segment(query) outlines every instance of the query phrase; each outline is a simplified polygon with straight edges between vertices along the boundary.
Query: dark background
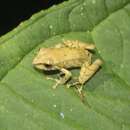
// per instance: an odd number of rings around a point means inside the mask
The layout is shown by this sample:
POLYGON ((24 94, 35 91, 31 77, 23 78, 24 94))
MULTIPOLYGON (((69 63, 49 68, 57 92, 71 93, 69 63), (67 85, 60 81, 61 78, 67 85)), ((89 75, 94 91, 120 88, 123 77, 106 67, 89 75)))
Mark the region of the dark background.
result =
POLYGON ((0 0, 0 36, 10 31, 14 28, 20 23, 25 20, 30 18, 31 15, 37 12, 38 12, 43 9, 46 9, 53 5, 58 4, 64 1, 68 1, 66 0, 16 0, 18 1, 12 0, 0 0))

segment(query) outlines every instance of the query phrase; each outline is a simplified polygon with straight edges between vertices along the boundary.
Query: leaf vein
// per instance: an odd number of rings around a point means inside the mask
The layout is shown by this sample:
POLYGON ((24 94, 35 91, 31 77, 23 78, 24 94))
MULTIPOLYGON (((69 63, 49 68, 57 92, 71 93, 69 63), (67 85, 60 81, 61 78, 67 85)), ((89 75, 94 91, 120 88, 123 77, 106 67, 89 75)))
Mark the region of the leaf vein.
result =
POLYGON ((18 93, 13 89, 11 88, 13 87, 9 87, 11 86, 4 82, 0 83, 5 86, 3 87, 5 87, 17 98, 15 99, 20 99, 26 104, 32 108, 41 112, 45 113, 51 117, 51 119, 52 119, 59 123, 59 122, 74 129, 75 130, 77 129, 78 130, 77 127, 80 128, 81 128, 83 127, 79 125, 73 126, 75 125, 71 125, 64 121, 63 123, 62 120, 55 119, 57 118, 52 116, 54 115, 49 113, 51 112, 45 110, 45 109, 39 107, 35 104, 31 102, 26 98, 22 95, 18 93))

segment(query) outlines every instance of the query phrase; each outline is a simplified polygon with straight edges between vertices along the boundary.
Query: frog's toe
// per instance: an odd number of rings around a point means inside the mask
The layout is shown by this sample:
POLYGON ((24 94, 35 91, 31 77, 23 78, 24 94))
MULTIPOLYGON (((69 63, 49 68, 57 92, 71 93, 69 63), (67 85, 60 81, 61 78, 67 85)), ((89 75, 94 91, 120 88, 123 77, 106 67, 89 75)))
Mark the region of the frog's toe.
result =
POLYGON ((78 82, 70 83, 66 85, 68 89, 69 88, 75 86, 77 88, 76 86, 81 84, 77 81, 78 82))
POLYGON ((56 89, 58 85, 57 83, 51 87, 54 89, 56 89))
POLYGON ((56 80, 56 83, 51 87, 54 89, 56 89, 58 85, 62 84, 61 83, 60 80, 56 80))
POLYGON ((66 87, 69 88, 72 86, 71 84, 67 84, 66 87))

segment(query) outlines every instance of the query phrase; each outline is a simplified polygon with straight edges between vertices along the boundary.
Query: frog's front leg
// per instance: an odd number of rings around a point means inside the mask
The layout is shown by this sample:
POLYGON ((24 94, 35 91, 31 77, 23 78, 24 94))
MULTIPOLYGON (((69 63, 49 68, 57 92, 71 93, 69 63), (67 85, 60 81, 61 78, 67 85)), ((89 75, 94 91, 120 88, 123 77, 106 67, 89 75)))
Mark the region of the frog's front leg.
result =
POLYGON ((63 68, 59 71, 63 71, 61 72, 65 75, 62 77, 61 76, 60 83, 60 84, 64 84, 70 79, 72 75, 71 72, 63 68))
POLYGON ((91 50, 95 49, 95 45, 93 44, 89 44, 82 42, 81 42, 77 40, 73 41, 75 40, 70 41, 72 40, 63 40, 64 45, 71 48, 81 48, 89 50, 91 50))
POLYGON ((59 79, 47 78, 49 79, 57 81, 56 82, 56 84, 51 88, 55 89, 59 84, 64 84, 70 79, 72 74, 71 73, 71 72, 63 68, 60 69, 60 71, 65 75, 62 77, 58 80, 59 79))

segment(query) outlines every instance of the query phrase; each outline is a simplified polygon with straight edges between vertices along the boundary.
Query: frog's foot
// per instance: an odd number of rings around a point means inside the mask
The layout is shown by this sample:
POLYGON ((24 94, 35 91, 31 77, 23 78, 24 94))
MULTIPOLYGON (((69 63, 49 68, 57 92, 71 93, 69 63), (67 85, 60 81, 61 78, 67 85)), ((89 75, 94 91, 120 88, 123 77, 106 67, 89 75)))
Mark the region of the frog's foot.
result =
POLYGON ((60 86, 60 80, 55 81, 57 82, 51 87, 54 89, 56 89, 59 84, 60 86))
POLYGON ((76 88, 80 97, 81 101, 84 102, 84 96, 85 98, 83 91, 83 85, 76 85, 76 88))
POLYGON ((78 82, 75 82, 71 84, 67 84, 67 88, 74 87, 75 87, 77 91, 79 96, 80 96, 81 101, 84 102, 84 94, 82 90, 83 89, 83 85, 79 84, 81 83, 77 81, 78 82))
POLYGON ((73 87, 80 84, 77 77, 72 77, 71 79, 66 85, 67 88, 73 87))
POLYGON ((57 82, 51 87, 54 89, 56 89, 59 84, 60 84, 60 80, 54 78, 48 77, 46 77, 47 80, 51 80, 57 82))
POLYGON ((84 102, 84 98, 85 96, 82 90, 83 86, 80 86, 80 88, 78 88, 78 91, 81 101, 84 102))
MULTIPOLYGON (((67 84, 67 88, 69 88, 80 84, 78 81, 76 82, 67 84)), ((77 88, 77 87, 76 86, 76 88, 77 88)))

